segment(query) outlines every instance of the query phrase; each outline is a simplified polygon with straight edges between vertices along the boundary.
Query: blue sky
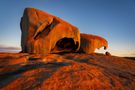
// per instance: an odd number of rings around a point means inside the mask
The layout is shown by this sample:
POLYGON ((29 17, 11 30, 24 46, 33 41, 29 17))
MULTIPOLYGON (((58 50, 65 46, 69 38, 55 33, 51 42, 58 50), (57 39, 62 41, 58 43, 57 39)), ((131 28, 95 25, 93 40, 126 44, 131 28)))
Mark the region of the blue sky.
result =
MULTIPOLYGON (((20 20, 23 13, 24 8, 29 7, 33 7, 47 12, 57 16, 67 21, 76 26, 80 29, 80 31, 84 33, 88 33, 92 34, 99 35, 107 39, 109 43, 109 47, 108 51, 112 53, 113 55, 124 56, 135 56, 135 0, 1 0, 0 3, 0 46, 1 48, 10 47, 17 47, 17 51, 19 46, 20 47, 21 34, 20 27, 20 20)), ((98 52, 102 52, 102 48, 101 50, 98 52)))

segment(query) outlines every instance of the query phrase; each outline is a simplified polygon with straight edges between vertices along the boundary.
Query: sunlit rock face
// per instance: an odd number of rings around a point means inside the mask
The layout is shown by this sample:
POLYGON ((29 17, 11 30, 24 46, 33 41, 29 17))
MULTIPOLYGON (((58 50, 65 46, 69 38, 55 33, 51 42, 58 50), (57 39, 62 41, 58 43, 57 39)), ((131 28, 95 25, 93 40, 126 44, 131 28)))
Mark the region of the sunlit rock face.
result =
POLYGON ((89 54, 94 53, 95 50, 100 48, 103 47, 106 49, 108 46, 108 41, 103 38, 99 36, 88 34, 80 34, 80 32, 78 28, 61 19, 60 18, 47 13, 37 9, 33 8, 26 8, 24 11, 24 13, 20 23, 22 33, 21 42, 22 52, 31 53, 35 53, 44 54, 51 53, 70 52, 81 52, 89 54))
POLYGON ((103 38, 99 36, 89 34, 85 34, 81 33, 81 41, 80 52, 83 52, 88 54, 95 53, 93 52, 97 49, 101 49, 99 48, 104 47, 105 50, 108 46, 108 44, 107 40, 106 40, 103 38))
POLYGON ((21 38, 21 42, 22 52, 33 53, 38 53, 43 54, 50 53, 67 52, 76 52, 79 50, 80 46, 80 32, 78 28, 61 19, 57 17, 47 13, 40 10, 38 10, 34 8, 26 8, 24 11, 23 18, 22 16, 21 21, 20 23, 22 35, 21 38))

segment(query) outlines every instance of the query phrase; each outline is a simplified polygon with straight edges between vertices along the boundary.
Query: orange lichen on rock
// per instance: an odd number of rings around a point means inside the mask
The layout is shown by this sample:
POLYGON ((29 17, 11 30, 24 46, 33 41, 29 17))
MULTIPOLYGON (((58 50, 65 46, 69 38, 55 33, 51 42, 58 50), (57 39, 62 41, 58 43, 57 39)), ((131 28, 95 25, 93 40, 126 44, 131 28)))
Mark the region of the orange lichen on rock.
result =
POLYGON ((32 54, 34 55, 21 53, 12 54, 0 53, 0 90, 135 90, 135 61, 133 60, 128 59, 120 57, 111 56, 107 56, 102 54, 86 54, 80 53, 82 54, 76 53, 66 53, 61 55, 59 54, 46 54, 48 55, 32 54), (16 58, 18 58, 18 62, 20 61, 19 59, 26 58, 27 62, 24 62, 24 64, 20 63, 8 63, 11 62, 16 61, 16 58))
POLYGON ((103 47, 104 47, 105 50, 108 46, 108 44, 107 40, 106 40, 103 38, 99 36, 88 34, 83 34, 82 32, 81 37, 81 41, 80 52, 83 52, 89 54, 94 53, 95 50, 100 48, 103 47))
POLYGON ((79 50, 80 44, 80 32, 78 28, 61 19, 57 17, 47 13, 40 10, 38 10, 34 8, 26 8, 24 11, 23 18, 22 16, 20 24, 22 33, 21 42, 22 52, 33 53, 37 53, 44 54, 49 53, 66 52, 75 52, 79 50))

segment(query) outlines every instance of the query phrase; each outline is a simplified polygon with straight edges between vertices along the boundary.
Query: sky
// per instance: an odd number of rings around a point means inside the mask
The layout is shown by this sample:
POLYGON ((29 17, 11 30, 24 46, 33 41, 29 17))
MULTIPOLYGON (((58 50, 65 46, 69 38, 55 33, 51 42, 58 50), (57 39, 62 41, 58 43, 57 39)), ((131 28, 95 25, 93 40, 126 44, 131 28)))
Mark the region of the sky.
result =
MULTIPOLYGON (((59 17, 69 22, 75 26, 78 27, 81 32, 84 33, 92 34, 101 36, 108 40, 109 46, 108 50, 112 55, 121 56, 135 56, 135 0, 0 0, 0 52, 16 50, 20 50, 21 35, 20 24, 20 20, 23 14, 24 9, 27 7, 31 7, 39 9, 59 17)), ((98 52, 103 52, 102 48, 101 50, 95 50, 98 52)))

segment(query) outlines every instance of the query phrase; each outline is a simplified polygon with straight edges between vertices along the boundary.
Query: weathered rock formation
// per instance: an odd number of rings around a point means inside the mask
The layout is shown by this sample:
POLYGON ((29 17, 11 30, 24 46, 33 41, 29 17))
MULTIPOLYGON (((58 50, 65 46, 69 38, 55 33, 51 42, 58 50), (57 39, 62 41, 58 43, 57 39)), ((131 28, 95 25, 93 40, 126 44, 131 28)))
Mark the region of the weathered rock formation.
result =
POLYGON ((80 44, 80 32, 77 27, 74 26, 61 19, 57 17, 47 13, 40 10, 38 10, 34 8, 26 8, 24 11, 23 18, 22 16, 20 24, 22 33, 21 42, 22 52, 33 53, 37 53, 44 54, 49 53, 66 52, 75 52, 79 50, 80 44))
POLYGON ((89 54, 94 53, 95 50, 100 48, 103 47, 104 47, 105 50, 108 46, 108 42, 103 38, 99 36, 87 34, 81 34, 81 41, 80 52, 83 52, 89 54))
POLYGON ((0 90, 135 90, 135 60, 132 60, 119 57, 102 55, 98 54, 93 54, 87 55, 89 54, 70 53, 59 55, 61 54, 48 54, 44 56, 43 57, 40 53, 39 55, 34 55, 26 53, 13 54, 9 53, 0 53, 0 90))
POLYGON ((26 8, 24 11, 24 13, 20 24, 22 33, 21 42, 22 52, 31 53, 38 53, 43 54, 50 53, 69 52, 83 52, 89 54, 94 53, 95 49, 103 47, 107 48, 108 47, 108 43, 107 42, 104 38, 97 36, 93 35, 83 34, 80 35, 80 32, 78 28, 72 25, 57 17, 49 14, 45 12, 38 10, 34 8, 26 8), (81 36, 81 41, 80 39, 81 36), (81 43, 81 48, 80 46, 81 43))

